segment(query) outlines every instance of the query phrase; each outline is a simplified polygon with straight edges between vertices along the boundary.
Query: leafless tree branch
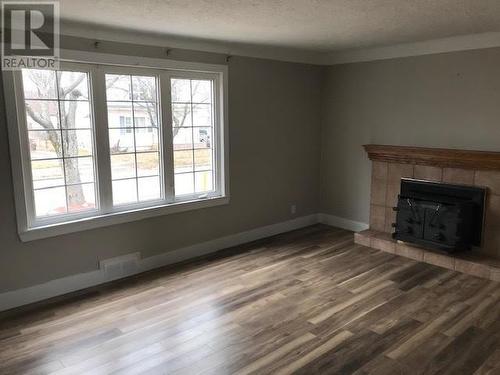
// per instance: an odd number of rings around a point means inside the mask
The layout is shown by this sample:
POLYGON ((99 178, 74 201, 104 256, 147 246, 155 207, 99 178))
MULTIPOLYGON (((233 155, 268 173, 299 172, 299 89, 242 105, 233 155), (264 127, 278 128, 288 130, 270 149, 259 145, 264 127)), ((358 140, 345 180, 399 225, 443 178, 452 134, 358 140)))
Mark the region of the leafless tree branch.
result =
POLYGON ((55 128, 50 120, 37 115, 32 109, 29 105, 26 105, 26 109, 28 113, 29 116, 36 122, 45 129, 48 130, 52 130, 55 128))
MULTIPOLYGON (((67 94, 71 92, 82 82, 86 75, 85 74, 81 74, 72 84, 65 89, 60 88, 61 94, 61 98, 64 98, 67 94)), ((80 95, 78 96, 81 96, 81 92, 80 95)))

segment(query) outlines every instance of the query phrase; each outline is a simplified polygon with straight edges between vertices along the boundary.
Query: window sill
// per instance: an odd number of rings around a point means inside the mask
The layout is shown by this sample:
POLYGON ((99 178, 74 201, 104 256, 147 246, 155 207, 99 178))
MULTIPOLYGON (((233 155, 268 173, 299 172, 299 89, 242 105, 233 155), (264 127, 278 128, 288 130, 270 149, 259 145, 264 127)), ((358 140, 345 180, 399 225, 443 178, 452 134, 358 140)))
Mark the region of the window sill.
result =
POLYGON ((228 204, 229 202, 229 196, 209 198, 201 200, 178 202, 164 205, 102 215, 66 222, 31 228, 19 231, 20 240, 25 242, 77 232, 108 226, 136 221, 175 213, 228 204))

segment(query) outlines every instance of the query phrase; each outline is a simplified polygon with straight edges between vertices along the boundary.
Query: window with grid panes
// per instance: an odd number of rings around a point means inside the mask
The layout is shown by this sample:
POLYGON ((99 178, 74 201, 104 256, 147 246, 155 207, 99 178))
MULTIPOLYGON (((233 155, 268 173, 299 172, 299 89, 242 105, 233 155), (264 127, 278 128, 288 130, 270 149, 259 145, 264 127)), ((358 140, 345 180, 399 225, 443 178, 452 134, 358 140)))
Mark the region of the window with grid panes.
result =
POLYGON ((220 197, 224 196, 222 126, 220 116, 221 87, 218 73, 195 73, 143 68, 133 68, 72 63, 62 65, 61 70, 37 70, 27 69, 14 73, 14 88, 17 105, 18 130, 23 171, 24 201, 27 219, 27 229, 49 224, 70 222, 77 219, 98 217, 104 215, 220 197))

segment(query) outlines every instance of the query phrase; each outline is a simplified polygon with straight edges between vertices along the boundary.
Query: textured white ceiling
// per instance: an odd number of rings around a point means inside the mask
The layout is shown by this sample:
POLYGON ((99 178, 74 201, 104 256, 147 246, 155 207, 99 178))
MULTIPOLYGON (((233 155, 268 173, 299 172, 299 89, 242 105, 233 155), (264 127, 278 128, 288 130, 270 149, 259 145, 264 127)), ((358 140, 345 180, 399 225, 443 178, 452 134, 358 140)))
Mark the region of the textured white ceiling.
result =
POLYGON ((362 48, 412 42, 460 35, 500 31, 500 0, 142 0, 61 0, 61 17, 65 20, 144 32, 235 43, 243 43, 284 47, 323 52, 345 49, 362 48))

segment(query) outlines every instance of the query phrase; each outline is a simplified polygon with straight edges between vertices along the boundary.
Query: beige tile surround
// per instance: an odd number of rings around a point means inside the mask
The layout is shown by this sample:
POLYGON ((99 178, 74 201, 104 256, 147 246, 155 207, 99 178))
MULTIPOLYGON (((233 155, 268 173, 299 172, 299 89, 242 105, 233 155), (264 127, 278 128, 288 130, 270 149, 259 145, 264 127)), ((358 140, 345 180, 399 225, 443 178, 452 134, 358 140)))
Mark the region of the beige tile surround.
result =
POLYGON ((405 177, 441 182, 472 185, 486 187, 488 188, 485 218, 485 226, 483 236, 483 245, 474 251, 480 254, 500 260, 500 171, 486 170, 474 170, 455 168, 443 168, 432 166, 394 163, 390 162, 372 161, 370 224, 370 230, 385 233, 392 233, 391 225, 395 220, 395 214, 392 208, 397 204, 397 197, 400 191, 400 178, 405 177))

